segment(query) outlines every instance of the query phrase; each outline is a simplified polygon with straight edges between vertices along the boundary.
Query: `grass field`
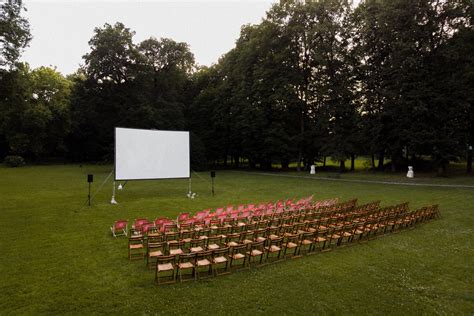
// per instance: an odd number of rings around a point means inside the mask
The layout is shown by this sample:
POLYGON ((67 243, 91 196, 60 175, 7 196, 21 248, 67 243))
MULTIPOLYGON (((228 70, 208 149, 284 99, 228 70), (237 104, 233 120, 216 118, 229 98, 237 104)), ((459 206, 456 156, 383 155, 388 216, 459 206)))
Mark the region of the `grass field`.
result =
MULTIPOLYGON (((179 180, 129 182, 117 197, 119 205, 109 205, 113 183, 109 181, 95 198, 92 207, 82 207, 87 197, 86 173, 95 173, 94 191, 110 172, 111 166, 68 166, 41 166, 12 169, 0 167, 0 236, 0 315, 25 314, 88 314, 92 313, 171 314, 454 314, 474 314, 474 249, 472 244, 474 219, 474 188, 415 187, 264 176, 253 173, 218 172, 216 180, 216 197, 211 197, 208 173, 193 175, 193 189, 198 195, 195 200, 186 199, 187 181, 179 180), (371 242, 281 263, 200 282, 158 287, 154 284, 154 272, 145 268, 144 262, 128 262, 126 240, 111 237, 109 227, 115 219, 125 218, 131 220, 137 217, 175 216, 182 211, 190 211, 242 203, 267 201, 290 197, 303 197, 312 194, 318 199, 338 197, 342 200, 357 197, 361 203, 381 199, 384 206, 408 200, 412 209, 434 203, 439 203, 443 219, 430 222, 411 230, 383 237, 371 242)), ((415 178, 419 183, 462 184, 474 185, 474 177, 450 178, 415 178)), ((354 179, 388 179, 394 181, 405 181, 402 175, 376 175, 357 173, 342 176, 354 179)))

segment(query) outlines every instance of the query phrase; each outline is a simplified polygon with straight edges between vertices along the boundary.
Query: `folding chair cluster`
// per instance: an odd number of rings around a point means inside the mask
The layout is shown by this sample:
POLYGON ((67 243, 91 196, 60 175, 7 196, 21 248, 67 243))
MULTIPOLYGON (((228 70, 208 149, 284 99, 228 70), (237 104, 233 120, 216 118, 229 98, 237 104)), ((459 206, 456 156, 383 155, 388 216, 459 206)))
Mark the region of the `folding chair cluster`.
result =
POLYGON ((234 206, 220 207, 213 211, 209 209, 197 212, 193 217, 189 212, 184 212, 178 215, 177 219, 170 219, 165 217, 161 217, 151 221, 145 218, 136 218, 128 232, 128 220, 117 220, 110 229, 114 237, 122 235, 127 237, 128 233, 134 235, 146 235, 150 232, 154 233, 155 231, 166 232, 176 230, 178 226, 191 226, 189 227, 220 225, 226 222, 232 222, 236 221, 245 222, 254 219, 258 219, 264 216, 271 216, 275 214, 287 213, 299 211, 305 209, 316 209, 338 203, 338 199, 334 199, 312 202, 312 196, 294 201, 291 199, 265 203, 234 206))
POLYGON ((166 231, 157 230, 146 235, 131 235, 129 245, 135 247, 129 254, 129 258, 146 258, 146 264, 150 269, 155 268, 155 279, 160 284, 179 281, 196 280, 233 272, 237 270, 258 267, 268 264, 315 253, 329 251, 333 249, 371 240, 389 233, 395 233, 407 228, 412 228, 419 224, 440 217, 438 205, 424 207, 415 211, 410 211, 407 202, 392 206, 380 208, 380 200, 362 205, 356 205, 357 199, 349 201, 328 206, 306 208, 293 211, 274 212, 257 217, 253 216, 245 220, 228 218, 222 221, 183 223, 166 231))

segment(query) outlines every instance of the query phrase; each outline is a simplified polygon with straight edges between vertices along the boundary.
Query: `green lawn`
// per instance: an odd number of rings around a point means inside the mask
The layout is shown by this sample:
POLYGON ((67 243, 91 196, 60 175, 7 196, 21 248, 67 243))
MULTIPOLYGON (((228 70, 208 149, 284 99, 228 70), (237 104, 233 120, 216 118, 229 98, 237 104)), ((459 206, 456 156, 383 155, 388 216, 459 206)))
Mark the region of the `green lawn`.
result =
MULTIPOLYGON (((94 191, 110 172, 110 166, 88 166, 69 165, 25 167, 16 169, 0 167, 0 220, 2 224, 0 244, 0 315, 69 313, 74 314, 106 313, 161 314, 356 314, 472 314, 474 310, 474 271, 473 224, 474 188, 415 187, 264 176, 253 173, 217 172, 216 197, 211 196, 208 172, 193 176, 193 189, 198 195, 195 200, 186 199, 187 181, 179 180, 129 182, 117 195, 118 206, 109 205, 112 183, 108 182, 96 197, 92 207, 82 207, 87 197, 86 173, 95 173, 94 191), (109 227, 115 219, 125 218, 131 220, 137 217, 175 216, 180 212, 242 203, 266 201, 292 197, 303 197, 312 194, 318 199, 338 197, 342 200, 357 197, 361 203, 381 199, 383 206, 409 200, 411 209, 439 202, 442 218, 402 233, 385 236, 374 241, 264 267, 204 281, 159 287, 154 284, 154 272, 145 268, 144 262, 128 262, 126 240, 111 238, 109 227)), ((402 175, 377 175, 358 173, 341 175, 348 178, 406 180, 402 175)), ((414 181, 422 183, 457 183, 457 178, 435 178, 428 176, 414 181)), ((461 177, 458 183, 474 185, 474 177, 461 177)))

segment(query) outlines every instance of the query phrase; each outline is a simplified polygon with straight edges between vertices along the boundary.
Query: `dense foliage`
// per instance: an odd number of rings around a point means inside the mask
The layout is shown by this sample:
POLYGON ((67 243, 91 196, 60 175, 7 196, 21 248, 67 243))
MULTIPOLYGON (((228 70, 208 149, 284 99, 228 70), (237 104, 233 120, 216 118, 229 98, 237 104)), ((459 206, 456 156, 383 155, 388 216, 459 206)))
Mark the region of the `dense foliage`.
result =
POLYGON ((420 157, 429 157, 441 173, 450 161, 467 158, 468 172, 472 169, 473 119, 474 80, 473 76, 474 32, 472 28, 473 6, 470 0, 365 0, 355 7, 347 0, 298 1, 283 0, 271 7, 260 24, 243 26, 235 47, 210 67, 198 67, 188 45, 164 38, 151 38, 137 44, 133 40, 134 32, 121 23, 97 27, 89 43, 91 51, 84 56, 84 66, 66 78, 53 69, 43 67, 33 70, 16 60, 30 38, 28 22, 21 16, 22 4, 4 5, 0 21, 2 42, 0 87, 0 155, 22 155, 30 159, 58 156, 77 161, 111 160, 113 152, 113 128, 117 126, 191 131, 193 165, 201 167, 212 164, 269 168, 276 162, 286 169, 294 161, 300 169, 330 156, 339 162, 343 171, 346 158, 354 162, 356 155, 372 156, 372 167, 384 168, 384 158, 390 159, 393 171, 409 163, 415 165, 420 157))

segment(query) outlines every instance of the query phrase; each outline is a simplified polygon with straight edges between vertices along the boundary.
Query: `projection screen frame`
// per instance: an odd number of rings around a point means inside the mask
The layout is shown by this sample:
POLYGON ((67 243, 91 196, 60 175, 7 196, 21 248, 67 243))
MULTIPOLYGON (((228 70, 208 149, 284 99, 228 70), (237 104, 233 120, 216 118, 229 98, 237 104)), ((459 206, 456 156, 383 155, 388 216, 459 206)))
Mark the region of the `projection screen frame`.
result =
POLYGON ((191 142, 190 135, 189 131, 168 130, 146 129, 138 128, 122 127, 118 126, 114 128, 114 181, 135 181, 158 180, 166 180, 187 179, 191 179, 191 170, 192 172, 191 165, 191 142), (148 131, 152 131, 173 132, 187 132, 189 136, 188 148, 189 158, 189 177, 177 177, 157 178, 151 178, 129 179, 117 179, 116 170, 117 172, 116 163, 117 140, 117 136, 116 136, 118 128, 123 129, 128 129, 148 131))

